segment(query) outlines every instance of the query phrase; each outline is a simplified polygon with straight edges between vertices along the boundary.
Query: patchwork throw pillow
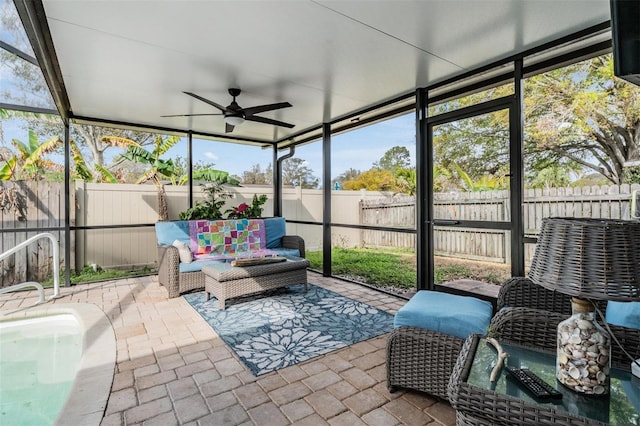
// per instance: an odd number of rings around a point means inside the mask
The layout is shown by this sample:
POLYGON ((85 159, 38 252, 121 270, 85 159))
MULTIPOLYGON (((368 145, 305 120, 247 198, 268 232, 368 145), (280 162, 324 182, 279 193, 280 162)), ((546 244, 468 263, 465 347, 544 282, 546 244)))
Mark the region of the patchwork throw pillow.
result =
POLYGON ((223 258, 236 255, 260 251, 266 248, 264 221, 260 219, 240 219, 236 220, 197 220, 189 222, 191 250, 197 257, 205 255, 223 258))

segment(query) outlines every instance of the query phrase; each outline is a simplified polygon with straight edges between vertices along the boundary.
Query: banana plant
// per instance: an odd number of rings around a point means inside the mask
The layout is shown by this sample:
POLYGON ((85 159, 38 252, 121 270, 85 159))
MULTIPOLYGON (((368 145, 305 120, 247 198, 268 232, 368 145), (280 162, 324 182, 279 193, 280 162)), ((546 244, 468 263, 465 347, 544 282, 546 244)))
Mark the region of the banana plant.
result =
MULTIPOLYGON (((176 169, 171 159, 165 160, 160 157, 181 140, 178 136, 172 136, 164 137, 161 135, 157 135, 154 140, 153 149, 149 151, 133 141, 120 138, 122 143, 126 140, 128 145, 127 152, 121 154, 121 158, 134 162, 147 165, 148 169, 135 182, 139 184, 152 181, 157 188, 158 204, 158 221, 164 221, 168 220, 168 207, 162 178, 175 179, 176 169)), ((105 142, 112 141, 115 137, 104 137, 105 142)))
POLYGON ((40 143, 35 132, 29 129, 28 134, 28 142, 26 143, 14 138, 11 143, 15 147, 17 152, 7 160, 4 166, 0 170, 0 180, 34 179, 43 178, 46 172, 64 167, 45 158, 46 155, 54 151, 64 143, 59 136, 55 136, 44 143, 40 143))

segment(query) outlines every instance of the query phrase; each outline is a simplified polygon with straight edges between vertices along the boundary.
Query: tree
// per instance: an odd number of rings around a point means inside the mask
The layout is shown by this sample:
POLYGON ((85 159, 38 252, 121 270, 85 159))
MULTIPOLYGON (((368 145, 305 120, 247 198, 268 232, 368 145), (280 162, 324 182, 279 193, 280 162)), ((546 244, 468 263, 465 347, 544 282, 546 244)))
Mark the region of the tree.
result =
POLYGON ((405 168, 409 168, 411 164, 410 157, 410 152, 406 147, 402 146, 394 146, 385 152, 379 161, 375 162, 372 167, 386 170, 395 171, 396 169, 405 168))
MULTIPOLYGON (((434 165, 452 173, 458 165, 473 179, 479 179, 485 175, 504 175, 509 173, 509 148, 508 115, 500 113, 492 113, 447 123, 434 127, 434 165)), ((464 108, 471 100, 463 99, 454 103, 464 108)), ((495 96, 486 94, 487 97, 495 96)))
POLYGON ((396 188, 397 192, 405 193, 413 197, 416 193, 416 168, 399 168, 395 170, 394 175, 396 179, 396 188))
POLYGON ((351 168, 349 168, 349 169, 339 175, 334 179, 333 183, 335 184, 335 182, 339 182, 342 187, 345 181, 356 179, 362 172, 358 170, 351 168))
MULTIPOLYGON (((558 166, 572 170, 579 170, 581 174, 594 170, 613 184, 640 182, 640 175, 628 165, 640 159, 640 89, 613 76, 612 55, 603 55, 529 78, 525 84, 525 147, 526 181, 531 182, 544 170, 558 166)), ((507 174, 508 152, 508 115, 505 110, 438 126, 434 128, 435 163, 450 170, 455 162, 474 180, 486 175, 499 176, 507 174)), ((430 108, 430 116, 513 93, 513 85, 505 85, 430 108)))
POLYGON ((375 168, 370 169, 370 170, 363 172, 357 176, 357 178, 350 180, 344 182, 343 187, 346 190, 358 190, 363 189, 371 191, 395 191, 396 185, 396 179, 393 173, 390 170, 375 168))
POLYGON ((508 177, 504 176, 495 176, 486 174, 476 179, 474 179, 457 165, 455 165, 457 175, 460 180, 460 185, 465 191, 472 192, 476 192, 496 190, 504 189, 508 188, 508 177))
POLYGON ((268 185, 272 184, 273 178, 273 174, 271 164, 267 165, 266 169, 262 171, 260 164, 255 163, 249 170, 243 172, 240 181, 245 184, 257 184, 268 185))
POLYGON ((282 176, 283 184, 286 185, 299 186, 306 189, 313 189, 319 187, 319 179, 313 175, 313 170, 306 165, 306 161, 300 158, 289 158, 282 163, 282 176))
POLYGON ((559 164, 557 165, 553 165, 540 171, 534 176, 528 179, 527 184, 528 188, 547 188, 568 187, 571 183, 570 169, 559 164))
POLYGON ((528 86, 526 109, 528 115, 536 118, 535 122, 528 128, 531 141, 537 149, 548 153, 552 160, 569 159, 585 168, 598 172, 614 184, 620 184, 633 177, 633 173, 625 174, 626 163, 640 160, 640 89, 614 76, 613 71, 613 60, 611 55, 603 55, 534 77, 528 86))

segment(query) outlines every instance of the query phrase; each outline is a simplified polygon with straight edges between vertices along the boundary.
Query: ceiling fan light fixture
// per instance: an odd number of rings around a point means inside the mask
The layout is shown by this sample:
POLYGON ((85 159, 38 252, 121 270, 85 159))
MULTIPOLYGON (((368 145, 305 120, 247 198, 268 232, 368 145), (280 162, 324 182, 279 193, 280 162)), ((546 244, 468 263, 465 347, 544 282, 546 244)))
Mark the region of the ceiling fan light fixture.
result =
POLYGON ((245 119, 243 115, 239 113, 235 113, 237 114, 229 114, 225 115, 224 119, 225 123, 226 123, 233 126, 237 126, 241 124, 245 121, 245 119))

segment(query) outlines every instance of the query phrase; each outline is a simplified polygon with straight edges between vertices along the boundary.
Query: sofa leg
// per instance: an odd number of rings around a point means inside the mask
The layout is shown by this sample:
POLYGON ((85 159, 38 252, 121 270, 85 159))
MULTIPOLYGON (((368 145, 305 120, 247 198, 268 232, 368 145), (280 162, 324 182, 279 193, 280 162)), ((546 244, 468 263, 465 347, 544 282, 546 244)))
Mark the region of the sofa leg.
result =
POLYGON ((210 294, 209 292, 205 292, 205 301, 209 301, 210 299, 210 294))

